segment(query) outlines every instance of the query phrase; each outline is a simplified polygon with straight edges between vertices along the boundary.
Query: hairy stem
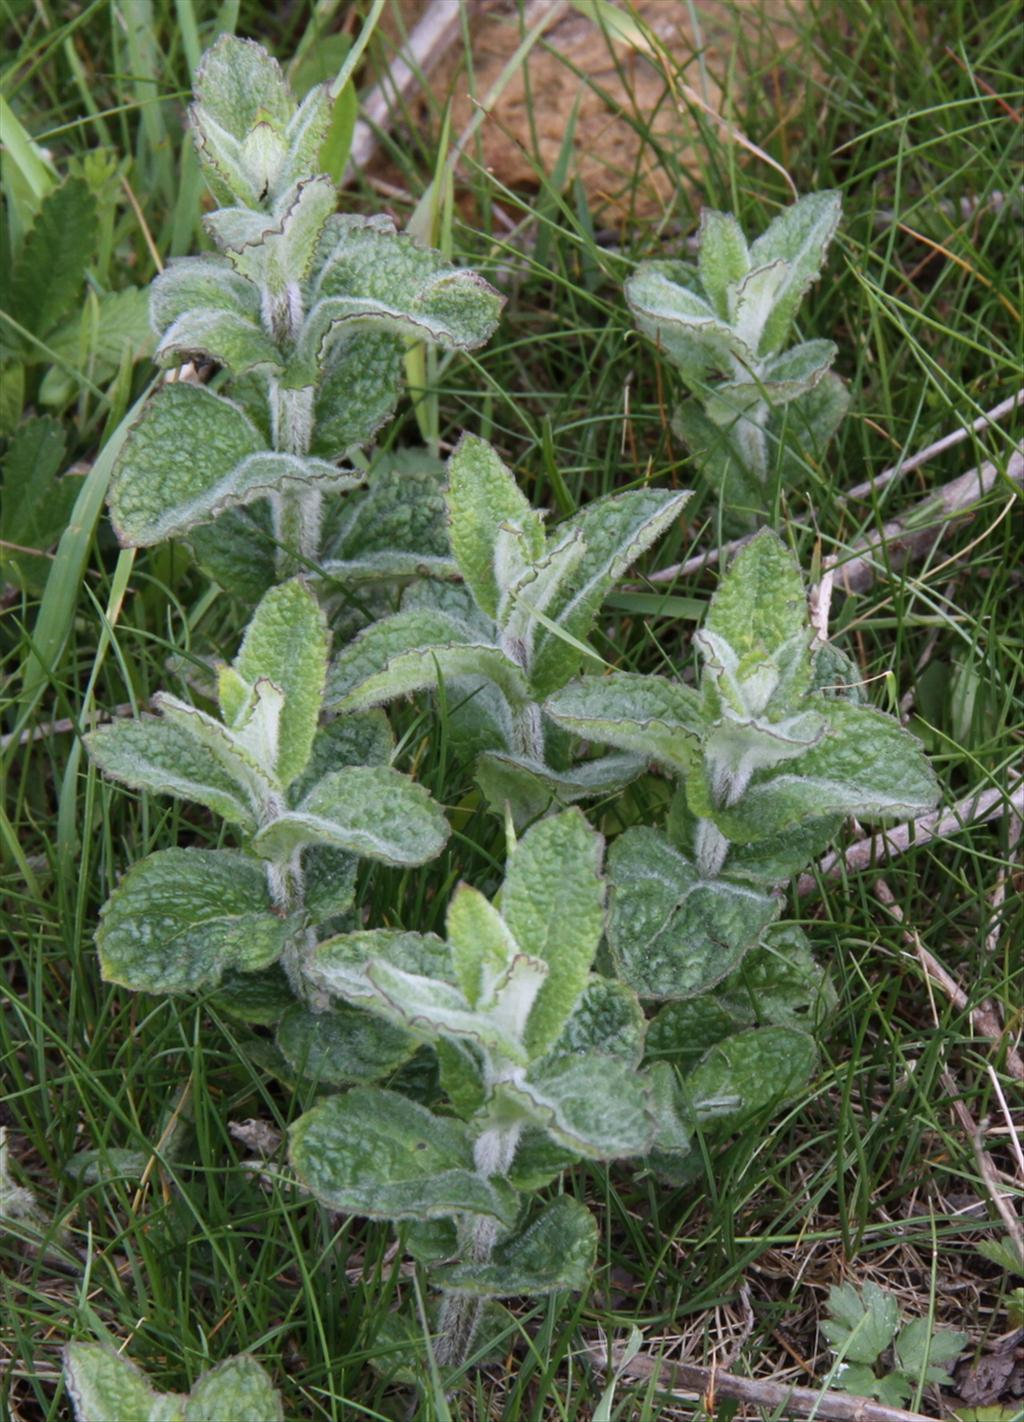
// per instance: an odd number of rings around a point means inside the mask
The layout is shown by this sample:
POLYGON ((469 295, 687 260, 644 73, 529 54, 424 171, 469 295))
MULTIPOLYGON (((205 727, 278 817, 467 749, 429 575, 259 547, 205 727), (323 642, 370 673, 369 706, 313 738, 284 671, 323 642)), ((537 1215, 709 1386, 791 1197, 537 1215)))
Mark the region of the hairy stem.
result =
MULTIPOLYGON (((484 1308, 485 1300, 447 1291, 442 1300, 439 1324, 439 1337, 435 1351, 438 1364, 444 1367, 458 1367, 465 1363, 470 1353, 484 1308)), ((495 1126, 484 1131, 476 1142, 474 1156, 477 1172, 486 1177, 505 1176, 511 1167, 520 1138, 521 1125, 495 1126)), ((460 1254, 465 1262, 485 1263, 490 1259, 499 1231, 498 1221, 489 1216, 471 1215, 460 1226, 460 1254)))
POLYGON ((296 998, 307 1005, 313 1013, 323 1011, 329 1004, 329 998, 311 984, 307 972, 308 963, 316 947, 315 929, 304 924, 304 880, 301 864, 301 850, 296 850, 287 864, 270 862, 266 867, 268 888, 275 910, 285 916, 297 920, 299 926, 287 939, 280 961, 281 967, 296 998))

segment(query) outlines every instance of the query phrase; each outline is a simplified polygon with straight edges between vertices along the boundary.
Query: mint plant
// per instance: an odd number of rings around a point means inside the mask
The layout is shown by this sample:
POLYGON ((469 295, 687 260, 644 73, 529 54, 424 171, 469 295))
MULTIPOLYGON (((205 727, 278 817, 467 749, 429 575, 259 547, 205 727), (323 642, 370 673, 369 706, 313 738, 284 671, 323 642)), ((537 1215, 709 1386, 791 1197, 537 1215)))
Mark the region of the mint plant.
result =
POLYGON ((200 163, 220 207, 204 220, 219 253, 175 260, 152 284, 151 317, 159 338, 155 359, 165 367, 198 360, 221 368, 216 390, 190 382, 168 383, 153 396, 129 434, 112 475, 110 515, 122 544, 144 547, 219 521, 216 534, 199 538, 200 554, 216 568, 264 557, 268 533, 277 551, 277 574, 318 563, 322 552, 323 494, 355 488, 363 473, 337 464, 364 446, 396 408, 406 343, 423 340, 448 349, 469 350, 486 342, 504 301, 477 273, 455 269, 439 254, 398 233, 389 219, 338 214, 336 185, 316 164, 334 112, 330 86, 316 86, 298 106, 274 60, 252 42, 223 35, 201 60, 191 117, 200 163), (254 505, 255 517, 239 517, 237 510, 254 505))
POLYGON ((139 991, 174 993, 221 987, 221 1003, 244 1019, 279 1024, 282 1052, 296 1071, 308 1060, 311 1041, 348 1026, 350 1079, 371 1078, 411 1055, 404 1037, 378 1031, 374 1021, 316 1021, 325 1003, 308 974, 318 930, 351 907, 357 857, 408 867, 436 857, 449 837, 446 818, 425 790, 387 764, 394 747, 383 715, 347 717, 317 728, 329 655, 324 613, 300 579, 272 588, 257 608, 234 663, 219 669, 219 718, 163 692, 153 699, 159 715, 105 725, 86 737, 89 755, 106 774, 134 788, 196 801, 229 824, 240 842, 238 849, 161 849, 128 870, 102 911, 97 941, 104 978, 139 991))
POLYGON ((829 370, 837 354, 834 342, 816 339, 785 346, 803 294, 819 276, 842 209, 837 191, 806 195, 784 211, 749 245, 734 215, 706 209, 702 212, 697 265, 675 260, 642 263, 626 283, 625 296, 640 330, 660 346, 693 397, 675 411, 674 425, 725 506, 726 521, 742 529, 764 519, 777 479, 784 485, 799 479, 809 460, 819 463, 847 408, 848 396, 842 381, 829 370))
POLYGON ((448 463, 447 503, 451 549, 463 586, 421 581, 406 590, 399 611, 365 628, 335 659, 329 676, 327 702, 332 709, 348 712, 373 707, 425 688, 443 687, 455 739, 476 757, 476 776, 488 799, 499 808, 508 802, 517 824, 523 824, 553 803, 566 804, 617 790, 643 770, 644 760, 634 752, 572 762, 556 727, 545 722, 540 703, 574 676, 587 652, 586 643, 603 600, 618 578, 679 516, 690 494, 644 489, 598 499, 546 535, 542 515, 533 509, 492 447, 479 438, 464 436, 448 463))
POLYGON ((927 1318, 916 1318, 900 1327, 900 1310, 897 1298, 870 1281, 860 1290, 849 1284, 829 1288, 828 1305, 830 1316, 821 1327, 837 1355, 836 1384, 845 1391, 898 1408, 906 1407, 918 1389, 926 1384, 949 1384, 951 1370, 969 1339, 962 1331, 932 1327, 927 1318))
POLYGON ((597 1228, 586 1207, 565 1195, 532 1209, 528 1197, 576 1159, 603 1160, 643 1155, 656 1145, 667 1155, 689 1151, 689 1136, 670 1071, 641 1072, 644 1022, 632 989, 591 971, 604 926, 605 887, 600 872, 603 841, 575 808, 535 824, 511 851, 499 897, 493 903, 466 883, 457 888, 447 910, 447 943, 432 935, 381 929, 338 935, 317 946, 312 974, 325 993, 370 1012, 435 1046, 450 1107, 444 1114, 376 1086, 326 1098, 291 1126, 289 1156, 299 1179, 329 1208, 412 1223, 406 1244, 427 1263, 431 1279, 442 1290, 437 1357, 445 1365, 466 1360, 485 1300, 587 1287, 596 1255, 597 1228))
POLYGON ((188 1395, 156 1392, 136 1365, 109 1346, 99 1343, 78 1342, 67 1345, 64 1357, 64 1380, 73 1405, 76 1422, 243 1422, 283 1422, 284 1414, 281 1399, 263 1367, 250 1355, 238 1355, 203 1373, 188 1395))
POLYGON ((847 815, 879 819, 923 813, 937 802, 937 784, 918 741, 889 716, 861 703, 853 668, 835 648, 814 642, 799 566, 777 536, 765 529, 739 551, 713 598, 697 641, 705 664, 699 685, 625 672, 576 680, 546 700, 545 714, 572 734, 654 761, 679 781, 665 832, 647 827, 630 828, 616 840, 608 859, 613 891, 608 937, 618 972, 645 1000, 670 1000, 655 1022, 665 1055, 674 1034, 684 1052, 699 1021, 725 1037, 735 1013, 707 995, 719 986, 735 1005, 746 998, 763 1020, 776 996, 776 1028, 800 1001, 813 1019, 813 999, 822 993, 799 930, 769 930, 780 910, 779 887, 823 849, 847 815))

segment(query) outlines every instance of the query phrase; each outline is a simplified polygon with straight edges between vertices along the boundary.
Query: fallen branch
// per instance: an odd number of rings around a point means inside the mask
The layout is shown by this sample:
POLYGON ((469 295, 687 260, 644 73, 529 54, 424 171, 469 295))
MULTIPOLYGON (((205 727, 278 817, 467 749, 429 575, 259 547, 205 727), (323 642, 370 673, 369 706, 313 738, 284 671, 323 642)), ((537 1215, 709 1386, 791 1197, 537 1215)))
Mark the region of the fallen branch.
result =
POLYGON ((620 1345, 613 1345, 610 1354, 604 1342, 587 1345, 587 1352, 593 1362, 602 1370, 645 1383, 652 1383, 663 1393, 684 1394, 688 1397, 726 1398, 771 1410, 778 1416, 822 1419, 826 1422, 937 1422, 925 1415, 892 1407, 850 1394, 795 1386, 768 1380, 751 1379, 705 1366, 663 1360, 641 1353, 629 1359, 623 1355, 620 1345))
POLYGON ((1018 816, 1024 813, 1024 781, 1016 776, 1009 792, 999 787, 993 787, 960 800, 948 809, 931 812, 915 820, 889 827, 855 842, 844 851, 834 851, 823 857, 814 870, 803 874, 798 880, 797 893, 802 896, 815 892, 820 879, 836 879, 847 873, 858 872, 904 853, 913 845, 918 847, 930 841, 959 833, 969 827, 1009 813, 1018 816))
POLYGON ((966 425, 949 433, 909 458, 903 460, 860 484, 841 494, 840 501, 865 498, 878 491, 897 478, 916 469, 938 455, 966 440, 970 435, 981 431, 1013 411, 1024 401, 1024 388, 966 425))
POLYGON ((342 180, 342 187, 351 183, 373 158, 380 143, 381 134, 389 130, 405 100, 413 93, 451 44, 461 27, 462 0, 434 0, 409 34, 408 44, 390 64, 388 72, 370 91, 361 105, 362 116, 355 124, 349 158, 342 180))
MULTIPOLYGON (((846 593, 863 592, 872 585, 877 573, 901 568, 909 561, 931 550, 945 532, 973 512, 972 506, 993 488, 1000 477, 1000 468, 993 462, 987 461, 937 489, 915 504, 902 516, 886 523, 879 533, 858 541, 853 550, 854 556, 845 562, 836 564, 837 581, 846 593), (885 559, 878 557, 884 549, 885 559)), ((1006 478, 1017 485, 1024 483, 1024 454, 1018 448, 1011 455, 1006 467, 1006 478)))

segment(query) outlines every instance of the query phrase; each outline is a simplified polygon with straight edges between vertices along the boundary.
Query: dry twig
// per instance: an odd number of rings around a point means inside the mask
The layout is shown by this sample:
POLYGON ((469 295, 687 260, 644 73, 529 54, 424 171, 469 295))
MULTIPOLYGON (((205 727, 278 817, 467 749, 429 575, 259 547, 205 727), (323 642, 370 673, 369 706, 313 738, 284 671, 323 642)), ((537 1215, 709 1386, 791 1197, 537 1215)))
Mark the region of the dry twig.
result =
POLYGON ((602 1342, 588 1345, 587 1354, 599 1368, 645 1383, 654 1382, 660 1392, 685 1395, 690 1397, 727 1398, 774 1411, 776 1415, 797 1418, 817 1418, 827 1422, 936 1422, 924 1415, 891 1407, 850 1394, 795 1386, 770 1380, 751 1379, 705 1366, 664 1360, 640 1353, 627 1361, 615 1344, 611 1350, 602 1342))

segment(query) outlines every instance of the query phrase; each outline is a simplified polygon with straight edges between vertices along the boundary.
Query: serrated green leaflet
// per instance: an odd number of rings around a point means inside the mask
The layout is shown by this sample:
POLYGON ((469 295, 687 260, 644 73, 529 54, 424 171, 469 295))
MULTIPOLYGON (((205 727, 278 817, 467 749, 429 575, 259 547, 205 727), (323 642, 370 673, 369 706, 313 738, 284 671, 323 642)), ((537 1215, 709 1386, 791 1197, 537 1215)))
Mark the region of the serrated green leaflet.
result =
POLYGON ((104 979, 139 990, 154 992, 182 992, 217 983, 227 968, 255 971, 277 960, 286 942, 287 925, 272 913, 264 872, 258 864, 226 851, 170 849, 159 851, 130 869, 104 907, 96 937, 104 979))
POLYGON ((520 949, 548 964, 548 975, 531 1014, 526 1039, 531 1055, 538 1055, 557 1040, 587 980, 604 924, 604 884, 599 875, 603 843, 578 810, 570 810, 536 825, 518 844, 508 863, 501 899, 501 914, 520 949))
POLYGON ((471 1132, 462 1122, 436 1117, 426 1108, 391 1092, 373 1088, 359 1088, 321 1103, 292 1126, 289 1133, 289 1160, 300 1179, 326 1206, 376 1218, 429 1220, 466 1213, 488 1215, 507 1225, 513 1224, 519 1207, 516 1192, 504 1181, 479 1175, 474 1168, 471 1132))
POLYGON ((253 839, 252 848, 260 857, 280 861, 305 844, 329 846, 392 864, 418 865, 437 856, 448 838, 448 825, 442 812, 423 787, 387 766, 349 767, 326 775, 293 810, 287 810, 265 825, 253 839))
MULTIPOLYGON (((281 714, 275 772, 280 784, 287 786, 302 773, 308 761, 316 731, 327 671, 328 637, 324 615, 309 589, 297 579, 269 591, 256 609, 234 663, 235 673, 252 687, 261 679, 268 679, 283 692, 284 702, 281 714)), ((235 724, 245 713, 244 708, 232 702, 230 723, 235 724)))
POLYGON ((521 1229, 498 1243, 489 1261, 482 1263, 467 1262, 445 1265, 432 1271, 433 1280, 450 1291, 482 1298, 500 1298, 541 1295, 562 1290, 582 1291, 588 1288, 596 1258, 597 1240, 597 1223, 585 1207, 564 1194, 554 1200, 521 1229))
POLYGON ((512 475, 489 444, 480 438, 463 435, 448 463, 449 490, 447 495, 451 546, 465 580, 480 607, 491 617, 496 617, 500 592, 494 566, 495 539, 501 523, 508 522, 536 530, 539 541, 535 554, 543 550, 543 532, 535 521, 528 501, 518 488, 512 475))
POLYGON ((664 678, 616 671, 606 677, 585 677, 571 683, 547 699, 544 708, 547 715, 582 738, 602 742, 684 771, 692 765, 707 724, 699 696, 693 689, 664 678))

